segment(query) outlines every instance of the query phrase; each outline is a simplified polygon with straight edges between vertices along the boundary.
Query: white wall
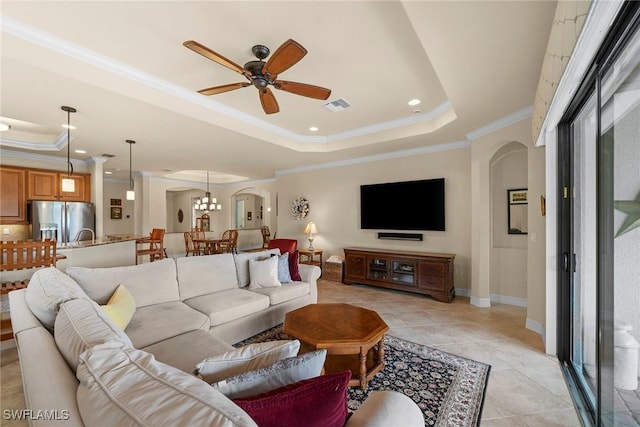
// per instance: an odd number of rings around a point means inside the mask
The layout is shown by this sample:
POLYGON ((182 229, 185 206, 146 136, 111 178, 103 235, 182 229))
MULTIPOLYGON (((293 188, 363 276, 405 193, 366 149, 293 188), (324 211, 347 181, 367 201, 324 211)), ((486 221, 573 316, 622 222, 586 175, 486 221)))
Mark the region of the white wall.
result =
MULTIPOLYGON (((299 246, 304 248, 308 246, 307 236, 302 233, 307 223, 312 221, 318 226, 318 234, 314 236, 314 247, 324 249, 324 260, 331 255, 343 255, 343 249, 350 246, 451 253, 456 254, 454 276, 455 288, 470 289, 471 224, 470 187, 470 148, 460 148, 451 150, 376 161, 304 172, 280 175, 278 179, 278 237, 298 239, 299 246), (423 231, 424 238, 423 242, 378 239, 376 230, 360 230, 360 185, 378 183, 423 179, 445 178, 446 232, 423 231), (303 221, 294 220, 289 214, 291 202, 302 195, 309 201, 310 213, 303 221)), ((388 201, 380 200, 380 209, 404 209, 407 215, 420 215, 420 209, 428 209, 428 200, 421 200, 419 195, 413 200, 408 200, 398 206, 390 206, 388 201)))
MULTIPOLYGON (((103 182, 103 211, 102 211, 104 235, 121 234, 133 234, 134 230, 134 202, 126 200, 126 192, 129 188, 129 184, 105 179, 103 182), (121 199, 122 219, 111 219, 111 199, 121 199)), ((96 215, 100 214, 97 211, 96 215)))

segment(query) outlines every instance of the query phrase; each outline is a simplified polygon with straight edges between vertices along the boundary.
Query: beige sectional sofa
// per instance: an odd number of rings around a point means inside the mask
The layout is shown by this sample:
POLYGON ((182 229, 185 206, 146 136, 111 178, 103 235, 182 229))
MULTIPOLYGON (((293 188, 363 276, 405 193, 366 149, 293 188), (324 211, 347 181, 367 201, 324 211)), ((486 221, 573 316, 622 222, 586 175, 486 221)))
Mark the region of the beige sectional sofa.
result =
MULTIPOLYGON (((317 301, 317 280, 321 273, 317 266, 299 265, 302 281, 287 283, 277 288, 249 289, 249 262, 279 253, 278 249, 260 252, 168 259, 135 266, 104 268, 68 267, 66 274, 52 267, 36 271, 27 289, 9 293, 12 323, 19 355, 27 408, 31 410, 31 425, 59 425, 62 418, 65 426, 108 425, 255 425, 252 419, 230 399, 192 374, 197 363, 208 357, 225 354, 235 348, 231 345, 282 322, 286 312, 317 301), (125 285, 135 302, 135 313, 123 332, 101 310, 119 285, 125 285), (118 402, 117 390, 132 393, 133 398, 124 398, 124 404, 105 407, 105 402, 118 402), (155 381, 152 387, 144 381, 155 381)), ((395 392, 378 392, 367 400, 348 420, 348 426, 381 425, 424 426, 423 415, 410 398, 395 392)))

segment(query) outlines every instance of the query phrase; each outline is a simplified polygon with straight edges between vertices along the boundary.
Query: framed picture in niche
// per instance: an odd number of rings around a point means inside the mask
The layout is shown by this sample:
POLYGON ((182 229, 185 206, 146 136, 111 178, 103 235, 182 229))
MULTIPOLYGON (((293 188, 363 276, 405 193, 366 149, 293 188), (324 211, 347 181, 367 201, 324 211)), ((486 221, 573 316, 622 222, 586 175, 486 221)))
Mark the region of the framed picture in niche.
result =
POLYGON ((110 218, 113 219, 122 219, 122 208, 120 207, 111 207, 110 212, 110 218))
POLYGON ((110 202, 111 206, 121 206, 122 204, 122 199, 110 199, 110 202))
POLYGON ((528 189, 508 189, 508 234, 528 234, 528 189))

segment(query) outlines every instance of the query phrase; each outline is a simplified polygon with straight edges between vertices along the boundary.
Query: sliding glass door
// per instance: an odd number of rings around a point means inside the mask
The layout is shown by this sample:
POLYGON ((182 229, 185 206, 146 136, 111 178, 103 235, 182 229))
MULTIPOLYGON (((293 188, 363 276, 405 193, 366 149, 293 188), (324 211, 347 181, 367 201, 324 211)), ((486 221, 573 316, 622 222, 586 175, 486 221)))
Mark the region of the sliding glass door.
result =
POLYGON ((631 2, 626 4, 559 127, 558 175, 560 179, 558 229, 559 313, 558 340, 559 358, 564 367, 567 381, 584 424, 602 426, 640 426, 640 393, 638 386, 640 321, 640 6, 631 2))

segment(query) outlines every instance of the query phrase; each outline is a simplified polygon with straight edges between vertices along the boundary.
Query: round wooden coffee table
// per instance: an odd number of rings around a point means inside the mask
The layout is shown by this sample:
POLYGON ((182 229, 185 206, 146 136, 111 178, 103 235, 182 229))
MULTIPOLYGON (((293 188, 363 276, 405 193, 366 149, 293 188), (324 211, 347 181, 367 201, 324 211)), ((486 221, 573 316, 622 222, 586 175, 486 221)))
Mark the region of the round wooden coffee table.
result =
POLYGON ((327 356, 324 367, 326 373, 342 372, 348 369, 352 372, 352 378, 349 385, 365 388, 369 380, 384 367, 384 336, 389 328, 375 311, 348 304, 311 304, 286 314, 284 323, 283 332, 301 342, 300 353, 323 349, 327 349, 327 356))

